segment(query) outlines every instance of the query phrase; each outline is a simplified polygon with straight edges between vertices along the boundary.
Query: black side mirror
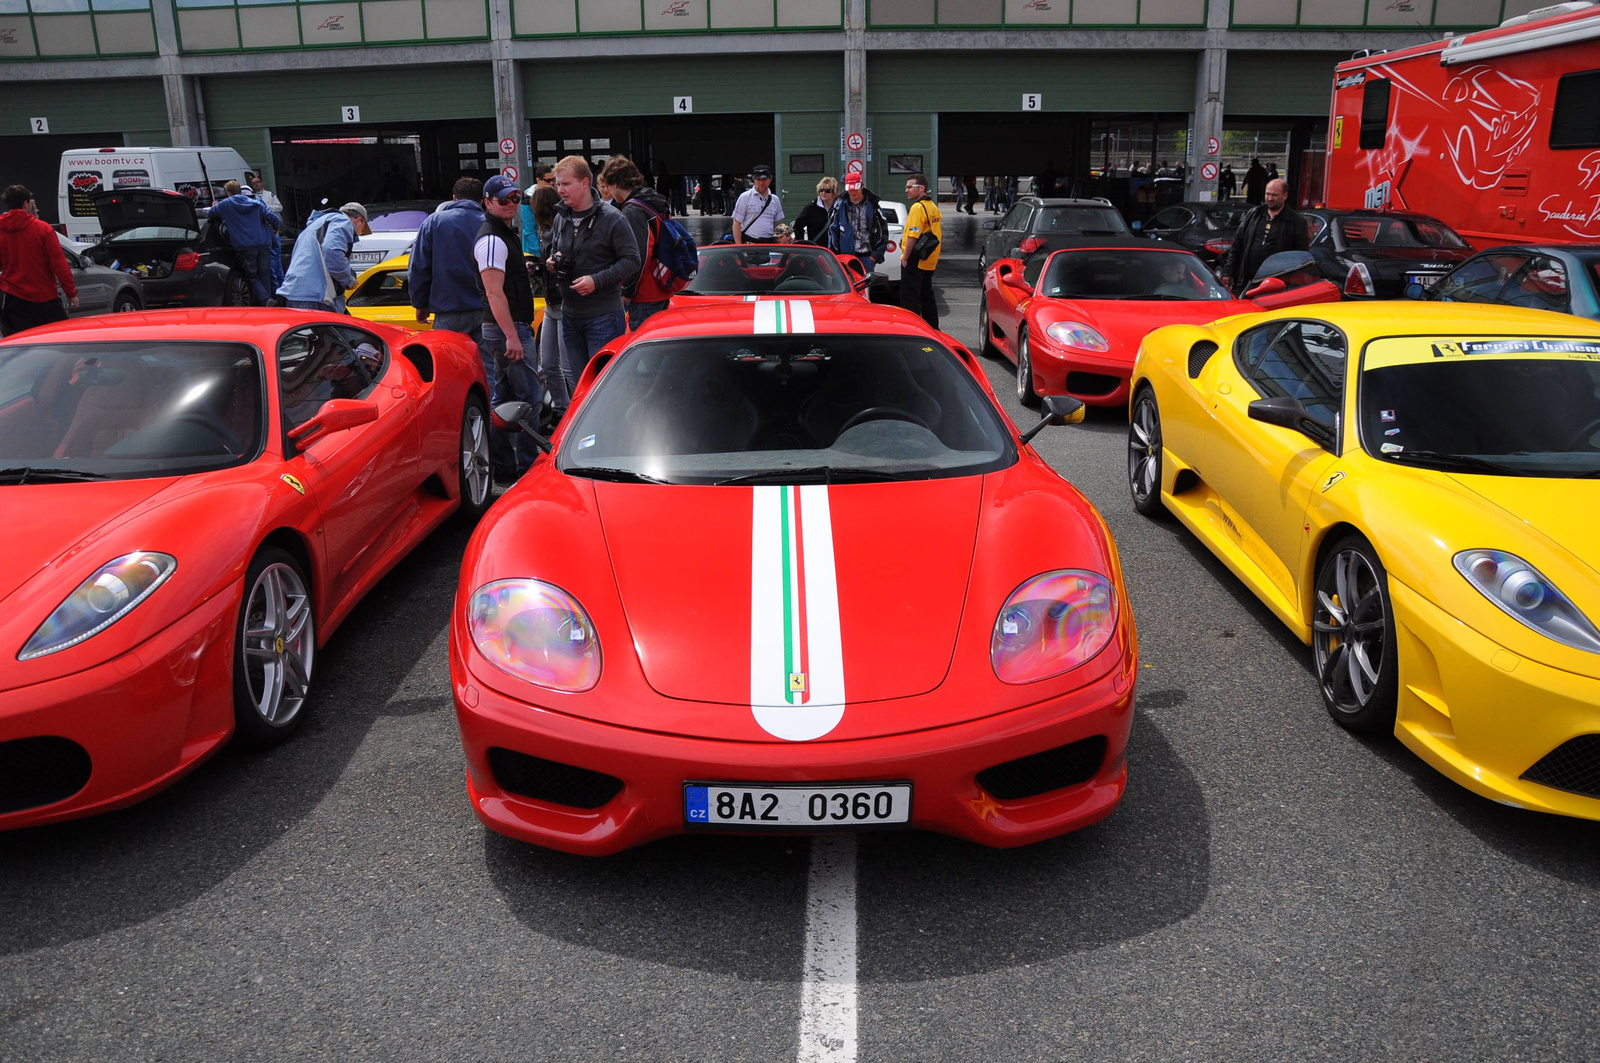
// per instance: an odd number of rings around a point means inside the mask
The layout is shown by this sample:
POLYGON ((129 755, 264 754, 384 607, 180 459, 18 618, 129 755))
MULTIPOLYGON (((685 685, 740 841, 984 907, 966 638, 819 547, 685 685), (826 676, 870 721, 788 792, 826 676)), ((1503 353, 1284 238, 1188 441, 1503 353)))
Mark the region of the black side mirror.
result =
POLYGON ((1021 442, 1027 443, 1046 427, 1080 423, 1085 419, 1086 408, 1081 401, 1069 396, 1050 395, 1042 398, 1044 413, 1042 419, 1020 436, 1021 442))
POLYGON ((548 454, 553 450, 551 443, 537 431, 533 421, 533 407, 527 402, 516 401, 503 403, 494 408, 492 419, 494 426, 503 430, 518 429, 532 437, 535 443, 542 452, 548 454))
POLYGON ((1291 397, 1283 396, 1255 400, 1248 404, 1248 415, 1250 419, 1285 428, 1301 433, 1326 449, 1332 450, 1335 444, 1334 433, 1326 426, 1314 420, 1301 402, 1291 397))
POLYGON ((1420 283, 1412 282, 1405 287, 1404 293, 1406 298, 1412 300, 1423 300, 1425 296, 1425 289, 1420 283))

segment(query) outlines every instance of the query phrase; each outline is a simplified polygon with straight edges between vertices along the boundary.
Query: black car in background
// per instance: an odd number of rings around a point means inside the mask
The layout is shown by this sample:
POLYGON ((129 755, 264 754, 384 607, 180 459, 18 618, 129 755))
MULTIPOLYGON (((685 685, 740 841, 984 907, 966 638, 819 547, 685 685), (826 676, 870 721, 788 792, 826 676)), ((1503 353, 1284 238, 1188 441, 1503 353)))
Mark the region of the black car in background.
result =
POLYGON ((1228 250, 1244 214, 1251 208, 1244 203, 1218 203, 1184 202, 1165 208, 1146 221, 1133 223, 1133 229, 1142 237, 1176 243, 1191 251, 1203 262, 1214 269, 1220 264, 1221 258, 1228 250))
POLYGON ((1066 241, 1089 237, 1130 236, 1130 231, 1121 214, 1108 201, 1100 199, 1046 198, 1028 196, 1019 199, 1001 219, 984 221, 983 228, 988 231, 979 261, 980 271, 1000 258, 1024 258, 1040 248, 1056 248, 1066 241))
POLYGON ((1486 250, 1465 261, 1432 288, 1412 287, 1405 293, 1412 298, 1439 301, 1483 303, 1541 309, 1600 320, 1600 248, 1587 245, 1505 245, 1486 250))
POLYGON ((248 282, 232 251, 221 235, 221 228, 199 218, 193 201, 182 193, 154 188, 129 188, 92 193, 104 238, 83 253, 95 264, 130 272, 139 277, 146 308, 230 305, 243 307, 252 304, 248 282))
POLYGON ((1300 210, 1310 236, 1310 250, 1323 277, 1339 285, 1346 298, 1400 299, 1413 282, 1427 290, 1474 253, 1469 244, 1445 223, 1424 215, 1406 212, 1316 209, 1300 210))

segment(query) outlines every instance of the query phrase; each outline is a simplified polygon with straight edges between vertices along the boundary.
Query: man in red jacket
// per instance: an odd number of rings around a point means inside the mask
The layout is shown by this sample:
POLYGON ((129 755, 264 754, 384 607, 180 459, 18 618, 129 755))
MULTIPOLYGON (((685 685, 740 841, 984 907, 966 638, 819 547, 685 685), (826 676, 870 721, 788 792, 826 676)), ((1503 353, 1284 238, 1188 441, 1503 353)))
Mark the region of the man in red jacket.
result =
POLYGON ((72 308, 78 307, 78 299, 72 275, 56 233, 52 227, 37 217, 33 194, 22 185, 11 185, 0 195, 7 212, 0 214, 0 335, 9 336, 33 327, 64 319, 66 314, 57 295, 57 283, 65 293, 72 308))

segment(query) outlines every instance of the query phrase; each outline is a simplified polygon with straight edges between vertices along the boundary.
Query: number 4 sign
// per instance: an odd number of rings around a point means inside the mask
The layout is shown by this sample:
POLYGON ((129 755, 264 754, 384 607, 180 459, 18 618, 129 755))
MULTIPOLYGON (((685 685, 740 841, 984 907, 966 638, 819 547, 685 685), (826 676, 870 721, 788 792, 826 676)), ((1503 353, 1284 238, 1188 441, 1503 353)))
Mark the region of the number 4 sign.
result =
POLYGON ((673 112, 677 114, 688 114, 693 112, 692 96, 675 96, 673 99, 673 112))

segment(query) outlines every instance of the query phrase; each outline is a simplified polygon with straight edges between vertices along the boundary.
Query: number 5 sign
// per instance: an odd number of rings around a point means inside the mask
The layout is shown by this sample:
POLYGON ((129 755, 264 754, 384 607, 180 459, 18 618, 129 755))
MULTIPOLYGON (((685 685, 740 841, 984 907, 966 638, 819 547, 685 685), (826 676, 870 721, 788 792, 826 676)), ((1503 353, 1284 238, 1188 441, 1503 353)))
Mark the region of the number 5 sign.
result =
POLYGON ((1042 95, 1037 93, 1024 93, 1022 97, 1022 110, 1027 111, 1038 111, 1042 109, 1042 95))

